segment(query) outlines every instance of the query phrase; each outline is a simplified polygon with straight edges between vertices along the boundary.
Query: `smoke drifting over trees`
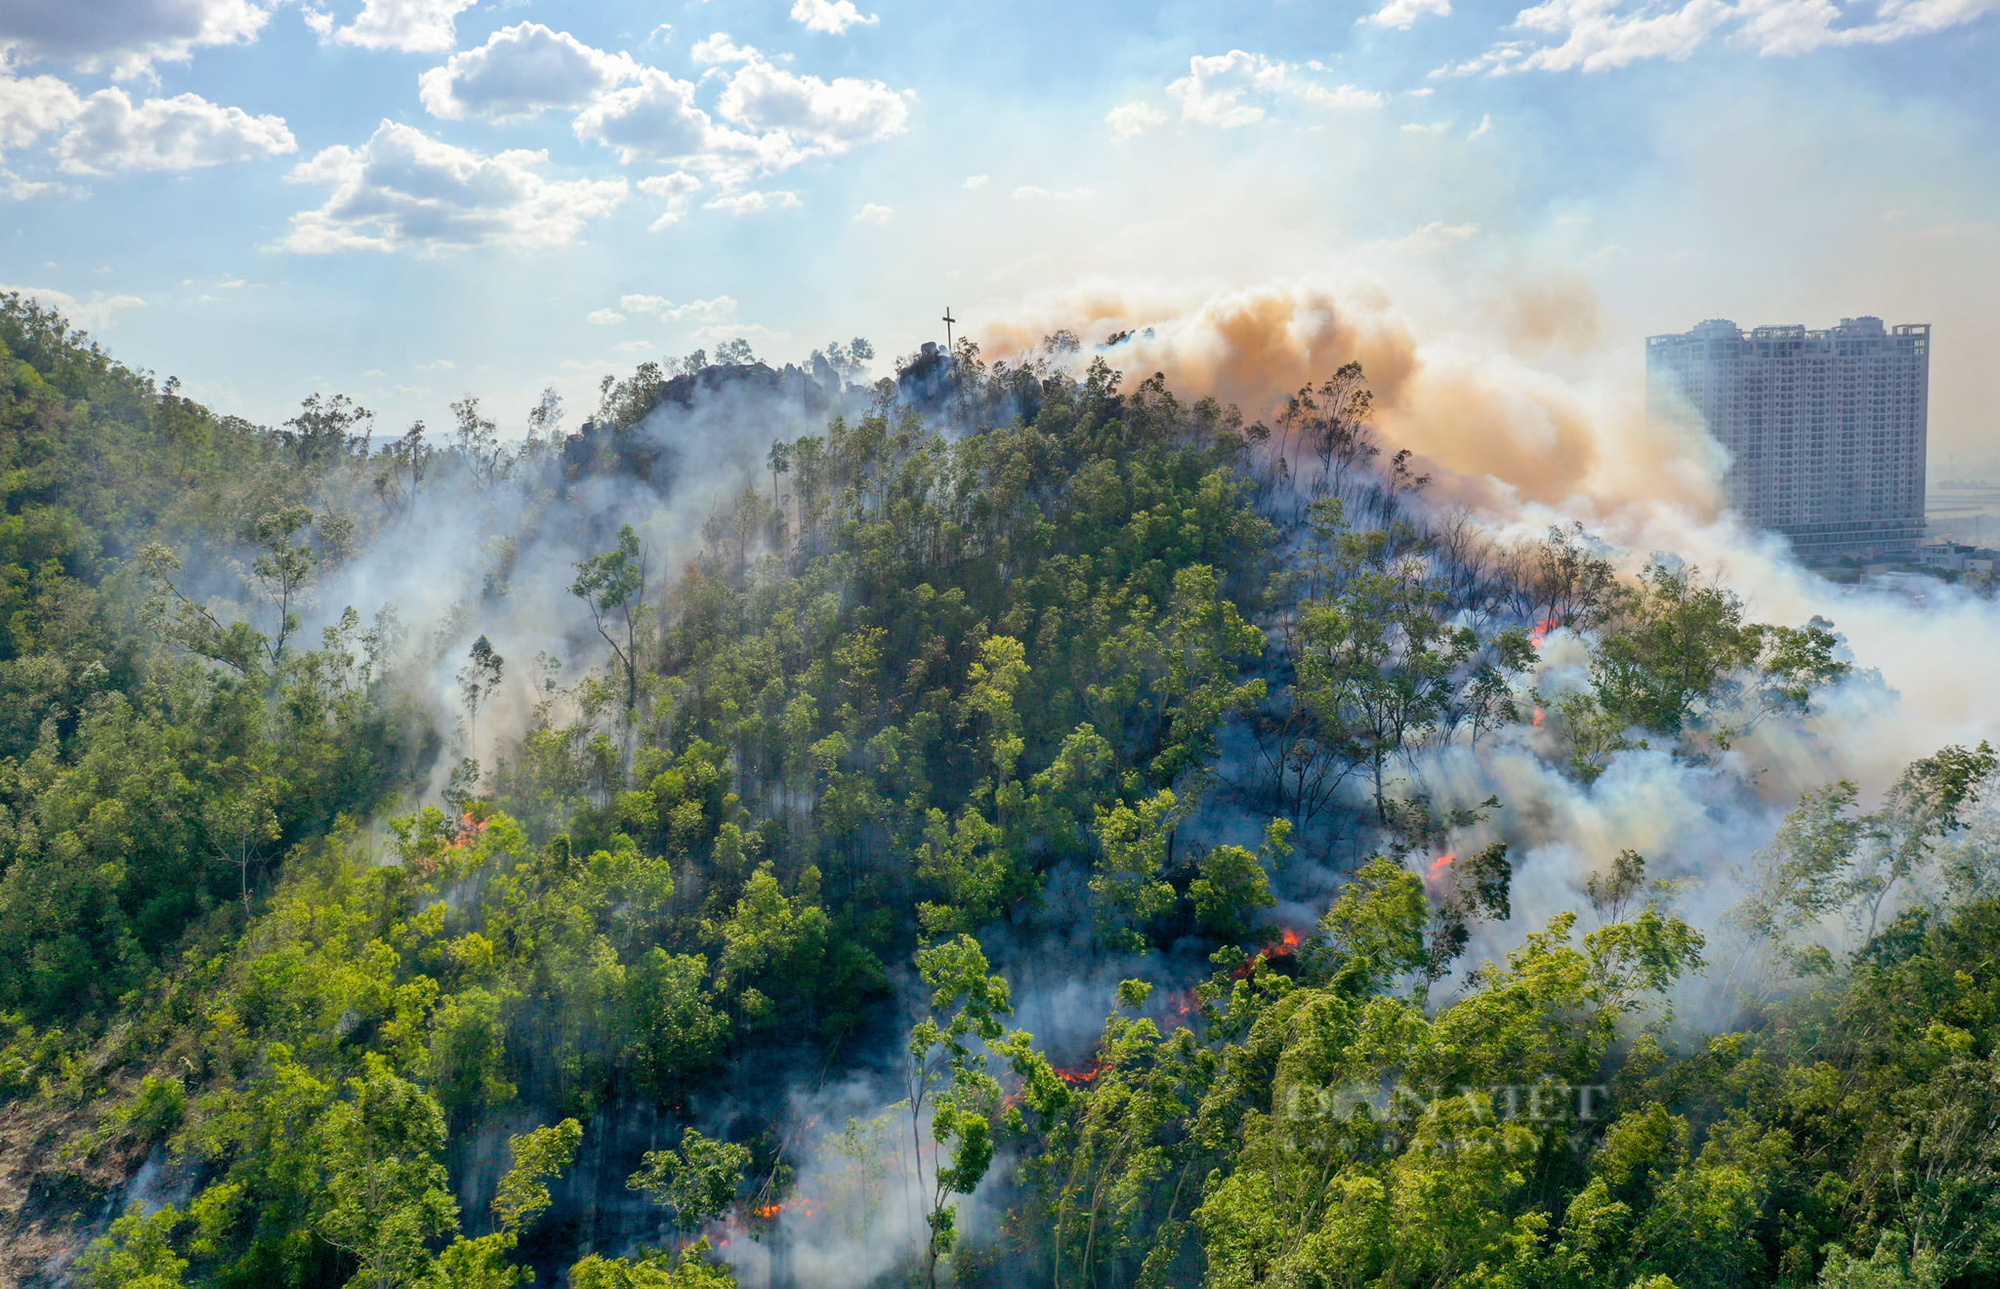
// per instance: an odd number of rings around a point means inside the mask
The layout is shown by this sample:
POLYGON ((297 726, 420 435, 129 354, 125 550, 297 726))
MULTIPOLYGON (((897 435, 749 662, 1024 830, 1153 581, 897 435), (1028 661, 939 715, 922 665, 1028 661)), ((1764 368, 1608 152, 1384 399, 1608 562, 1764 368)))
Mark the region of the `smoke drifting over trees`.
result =
MULTIPOLYGON (((1489 458, 1397 432, 1444 406, 1412 352, 1323 314, 1325 365, 1274 385, 1251 301, 1193 369, 1191 330, 1163 324, 1095 344, 1060 330, 990 364, 972 341, 911 356, 870 387, 860 339, 778 370, 743 352, 642 367, 581 418, 545 397, 517 443, 469 396, 448 435, 382 429, 347 399, 316 396, 277 431, 214 416, 13 297, 0 306, 0 485, 0 943, 5 1276, 97 1285, 1508 1285, 1975 1284, 2000 1271, 1993 1160, 1995 753, 1961 725, 1910 719, 1865 646, 1902 600, 1813 581, 1693 518, 1681 553, 1613 544, 1538 504, 1626 468, 1561 464, 1542 491, 1469 485, 1489 458), (1111 365, 1167 352, 1191 365, 1131 381, 1111 365)), ((1932 615, 2000 641, 1988 603, 1935 586, 1932 615)))

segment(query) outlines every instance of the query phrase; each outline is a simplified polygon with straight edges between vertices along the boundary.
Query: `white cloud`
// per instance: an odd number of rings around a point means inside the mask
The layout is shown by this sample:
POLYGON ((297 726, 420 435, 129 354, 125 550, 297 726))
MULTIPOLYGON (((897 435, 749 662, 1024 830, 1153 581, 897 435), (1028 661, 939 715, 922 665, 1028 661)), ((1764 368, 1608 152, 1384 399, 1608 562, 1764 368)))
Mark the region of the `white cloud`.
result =
POLYGON ((795 192, 782 190, 768 192, 752 190, 719 197, 704 204, 704 209, 722 211, 739 216, 777 208, 796 208, 803 205, 795 192))
POLYGON ((1451 123, 1447 121, 1440 121, 1427 124, 1413 123, 1405 123, 1399 127, 1402 132, 1412 134, 1440 134, 1449 129, 1451 123))
POLYGON ((1115 107, 1108 112, 1105 118, 1114 140, 1123 141, 1136 137, 1151 128, 1165 123, 1168 118, 1165 112, 1142 101, 1135 101, 1115 107))
POLYGON ((147 301, 134 295, 94 292, 88 301, 80 300, 68 293, 44 287, 0 285, 0 294, 16 293, 37 299, 43 306, 60 312, 71 325, 89 329, 102 329, 112 324, 117 314, 127 309, 144 307, 147 301))
POLYGON ((727 120, 756 130, 779 132, 831 154, 900 134, 907 128, 909 109, 906 93, 895 91, 882 82, 843 77, 828 82, 814 76, 794 74, 762 62, 749 63, 733 75, 718 101, 718 113, 727 120))
POLYGON ((587 315, 586 321, 593 325, 604 326, 615 325, 626 321, 626 315, 609 308, 603 308, 594 311, 587 315))
POLYGON ((93 94, 67 126, 55 149, 63 171, 93 175, 116 171, 180 171, 219 164, 272 157, 296 152, 298 145, 283 119, 274 115, 253 116, 239 108, 219 106, 193 94, 147 100, 135 106, 124 90, 114 87, 93 94))
POLYGON ((1493 121, 1490 114, 1484 114, 1482 118, 1480 124, 1468 134, 1467 139, 1478 139, 1492 132, 1493 126, 1493 121))
POLYGON ((1466 240, 1479 232, 1476 222, 1450 226, 1442 221, 1434 221, 1416 229, 1402 237, 1377 245, 1388 251, 1410 254, 1426 254, 1437 251, 1466 240))
POLYGON ((755 47, 734 44, 728 32, 715 32, 695 43, 689 54, 695 63, 703 65, 723 65, 735 63, 759 61, 762 55, 755 47))
POLYGON ((1189 75, 1170 83, 1166 91, 1181 104, 1183 119, 1192 123, 1232 128, 1258 123, 1267 115, 1265 108, 1241 101, 1247 93, 1274 94, 1285 86, 1289 65, 1255 54, 1236 49, 1225 55, 1191 57, 1189 75))
POLYGON ((654 347, 650 342, 643 340, 629 340, 614 344, 612 347, 615 352, 628 353, 636 353, 649 351, 654 347))
POLYGON ((683 171, 641 179, 637 185, 642 192, 665 199, 665 210, 649 227, 649 231, 663 231, 681 219, 689 206, 692 194, 703 185, 698 178, 683 171))
POLYGON ((577 136, 613 148, 622 164, 665 163, 683 172, 673 192, 664 178, 650 190, 668 199, 668 211, 654 227, 670 225, 686 211, 687 185, 710 179, 726 190, 744 187, 759 176, 775 175, 812 157, 838 154, 904 132, 909 116, 909 96, 880 82, 844 77, 829 81, 777 67, 753 49, 731 45, 725 33, 715 33, 697 47, 703 61, 737 64, 729 70, 706 73, 697 84, 655 68, 636 68, 628 85, 599 92, 578 114, 572 125, 577 136), (712 113, 697 104, 697 90, 713 81, 722 85, 712 113))
POLYGON ((1626 9, 1619 0, 1547 0, 1517 13, 1514 26, 1540 35, 1552 43, 1539 43, 1533 38, 1499 42, 1471 60, 1437 69, 1432 76, 1495 75, 1534 70, 1599 72, 1651 58, 1686 59, 1718 35, 1765 56, 1795 55, 1830 46, 1880 44, 1949 29, 2000 10, 2000 0, 1875 0, 1872 19, 1839 26, 1840 21, 1863 10, 1859 3, 1844 8, 1830 0, 1687 0, 1678 7, 1664 9, 1648 5, 1626 9))
POLYGON ((1238 49, 1221 55, 1190 57, 1190 74, 1167 85, 1167 94, 1180 104, 1183 121, 1222 128, 1238 128, 1262 122, 1268 115, 1267 104, 1287 95, 1320 107, 1343 109, 1380 107, 1386 100, 1383 94, 1347 85, 1328 87, 1307 74, 1324 70, 1318 63, 1292 64, 1238 49))
POLYGON ((1012 199, 1018 201, 1046 200, 1065 201, 1086 199, 1094 195, 1093 189, 1085 187, 1064 191, 1054 191, 1033 185, 1025 185, 1015 188, 1011 194, 1012 199))
POLYGON ((694 104, 695 84, 677 79, 662 70, 643 68, 635 85, 602 94, 579 114, 573 126, 578 137, 611 146, 625 165, 647 160, 683 161, 700 157, 714 147, 716 130, 710 116, 694 104))
POLYGON ((297 252, 318 253, 358 249, 389 251, 407 248, 434 251, 491 242, 534 247, 569 242, 588 220, 606 215, 629 195, 625 180, 550 181, 538 173, 548 154, 515 149, 490 156, 440 142, 411 127, 385 120, 365 145, 329 147, 296 167, 289 177, 297 182, 329 185, 333 190, 323 207, 295 215, 283 246, 297 252))
POLYGON ((589 47, 571 35, 530 21, 497 30, 482 46, 454 54, 447 62, 420 75, 420 99, 431 114, 448 120, 476 116, 499 120, 532 117, 550 108, 579 108, 600 93, 639 76, 639 65, 625 53, 612 54, 589 47))
POLYGON ((70 85, 54 76, 38 76, 24 79, 0 77, 0 150, 25 146, 45 132, 66 124, 82 111, 82 99, 70 85))
POLYGON ((853 217, 855 222, 869 223, 880 225, 888 223, 894 215, 893 208, 884 204, 866 203, 853 217))
POLYGON ((679 305, 659 295, 628 294, 621 297, 619 306, 635 313, 649 313, 669 321, 696 321, 711 324, 720 322, 734 315, 740 304, 737 300, 726 295, 679 305))
POLYGON ((781 341, 789 338, 789 333, 773 330, 761 324, 730 324, 706 326, 692 332, 690 338, 699 343, 707 343, 736 338, 749 339, 753 338, 770 341, 781 341))
POLYGON ((1363 24, 1379 27, 1408 30, 1420 16, 1449 16, 1451 12, 1451 0, 1387 0, 1379 10, 1357 21, 1363 24))
POLYGON ((986 187, 990 181, 990 176, 985 174, 978 174, 967 177, 961 185, 964 190, 973 191, 986 187))
POLYGON ((878 15, 862 15, 852 0, 796 0, 790 11, 791 18, 805 26, 808 30, 839 35, 855 25, 875 25, 879 20, 878 15))
POLYGON ((450 360, 440 358, 428 363, 417 366, 414 370, 425 371, 456 370, 456 363, 450 360))
POLYGON ((1315 106, 1339 110, 1368 109, 1381 107, 1387 102, 1387 96, 1379 91, 1366 91, 1352 85, 1329 87, 1308 83, 1297 86, 1294 91, 1302 100, 1315 106))
POLYGON ((308 10, 308 22, 323 38, 335 43, 370 49, 396 50, 406 52, 444 52, 456 44, 455 17, 475 4, 478 0, 367 0, 360 14, 348 26, 335 28, 331 17, 308 10))
POLYGON ((90 70, 109 68, 120 80, 143 74, 154 60, 185 61, 196 47, 253 42, 276 6, 249 0, 0 0, 0 47, 14 64, 46 58, 66 60, 90 70))

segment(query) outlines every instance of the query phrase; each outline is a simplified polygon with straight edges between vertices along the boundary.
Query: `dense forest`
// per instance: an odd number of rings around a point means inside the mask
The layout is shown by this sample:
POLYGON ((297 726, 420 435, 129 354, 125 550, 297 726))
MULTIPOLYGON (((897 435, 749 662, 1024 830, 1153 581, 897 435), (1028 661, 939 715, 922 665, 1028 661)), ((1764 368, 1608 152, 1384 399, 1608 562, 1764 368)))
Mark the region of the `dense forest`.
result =
POLYGON ((550 393, 514 439, 470 396, 446 432, 383 431, 350 399, 316 394, 276 429, 217 415, 15 295, 0 300, 0 1278, 82 1286, 1405 1286, 1968 1286, 2000 1278, 2000 941, 1991 747, 1941 747, 1880 793, 1835 779, 1760 805, 1769 782, 1741 751, 1866 679, 1831 622, 1760 623, 1722 581, 1667 554, 1631 562, 1574 526, 1518 536, 1440 503, 1410 457, 1374 439, 1365 372, 1345 366, 1262 421, 1112 371, 1064 333, 1015 366, 928 347, 871 387, 859 340, 778 370, 738 351, 640 367, 569 433, 550 393), (1747 823, 1704 870, 1617 848, 1565 883, 1523 877, 1550 823, 1462 770, 1504 754, 1584 800, 1642 763, 1703 776, 1747 823))

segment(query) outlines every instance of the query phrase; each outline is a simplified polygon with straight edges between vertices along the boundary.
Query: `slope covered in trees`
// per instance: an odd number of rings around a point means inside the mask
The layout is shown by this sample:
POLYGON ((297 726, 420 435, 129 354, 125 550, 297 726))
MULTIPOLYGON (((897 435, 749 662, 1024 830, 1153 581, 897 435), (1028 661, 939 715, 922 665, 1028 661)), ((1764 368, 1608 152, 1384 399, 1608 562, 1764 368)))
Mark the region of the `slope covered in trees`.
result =
POLYGON ((846 386, 858 345, 839 348, 819 383, 751 363, 638 372, 565 439, 551 398, 512 445, 469 398, 450 436, 383 435, 347 400, 316 398, 277 431, 215 417, 16 299, 2 307, 0 599, 0 1131, 7 1275, 22 1283, 233 1286, 891 1284, 1692 1286, 1978 1284, 1997 1273, 1992 752, 1944 748, 1875 805, 1842 783, 1807 792, 1768 847, 1715 858, 1740 872, 1729 910, 1697 924, 1685 875, 1611 853, 1548 921, 1525 923, 1500 802, 1453 793, 1449 757, 1507 747, 1583 794, 1634 757, 1716 769, 1760 726, 1798 721, 1849 668, 1828 624, 1757 624, 1726 587, 1667 557, 1623 577, 1580 530, 1509 548, 1431 501, 1405 454, 1379 459, 1361 371, 1346 367, 1264 425, 1103 368, 983 367, 973 346, 904 363, 902 383, 846 386))

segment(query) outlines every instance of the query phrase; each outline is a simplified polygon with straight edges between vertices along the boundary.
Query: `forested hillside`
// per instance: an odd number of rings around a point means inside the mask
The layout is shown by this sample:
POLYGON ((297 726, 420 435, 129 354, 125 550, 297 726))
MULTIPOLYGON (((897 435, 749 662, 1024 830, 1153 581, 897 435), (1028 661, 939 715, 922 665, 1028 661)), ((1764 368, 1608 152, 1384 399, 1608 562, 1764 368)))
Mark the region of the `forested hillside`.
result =
POLYGON ((86 1286, 1280 1285, 1285 1286, 1972 1286, 2000 1277, 2000 914, 1991 748, 1942 747, 1878 799, 1838 780, 1771 802, 1759 737, 1806 728, 1829 694, 1864 682, 1832 623, 1758 623, 1726 585, 1666 554, 1628 565, 1576 527, 1520 539, 1437 502, 1410 458, 1374 441, 1365 372, 1345 366, 1264 423, 1091 363, 1060 333, 1027 365, 984 364, 975 345, 904 359, 894 380, 854 385, 867 345, 829 346, 806 371, 694 356, 614 382, 574 434, 550 394, 515 442, 468 396, 447 433, 382 428, 348 399, 317 394, 277 429, 216 416, 14 296, 0 325, 0 1278, 86 1286), (1504 754, 1584 801, 1638 765, 1712 786, 1713 799, 1660 807, 1747 821, 1700 866, 1614 849, 1566 884, 1525 866, 1558 825, 1466 769, 1504 754))

